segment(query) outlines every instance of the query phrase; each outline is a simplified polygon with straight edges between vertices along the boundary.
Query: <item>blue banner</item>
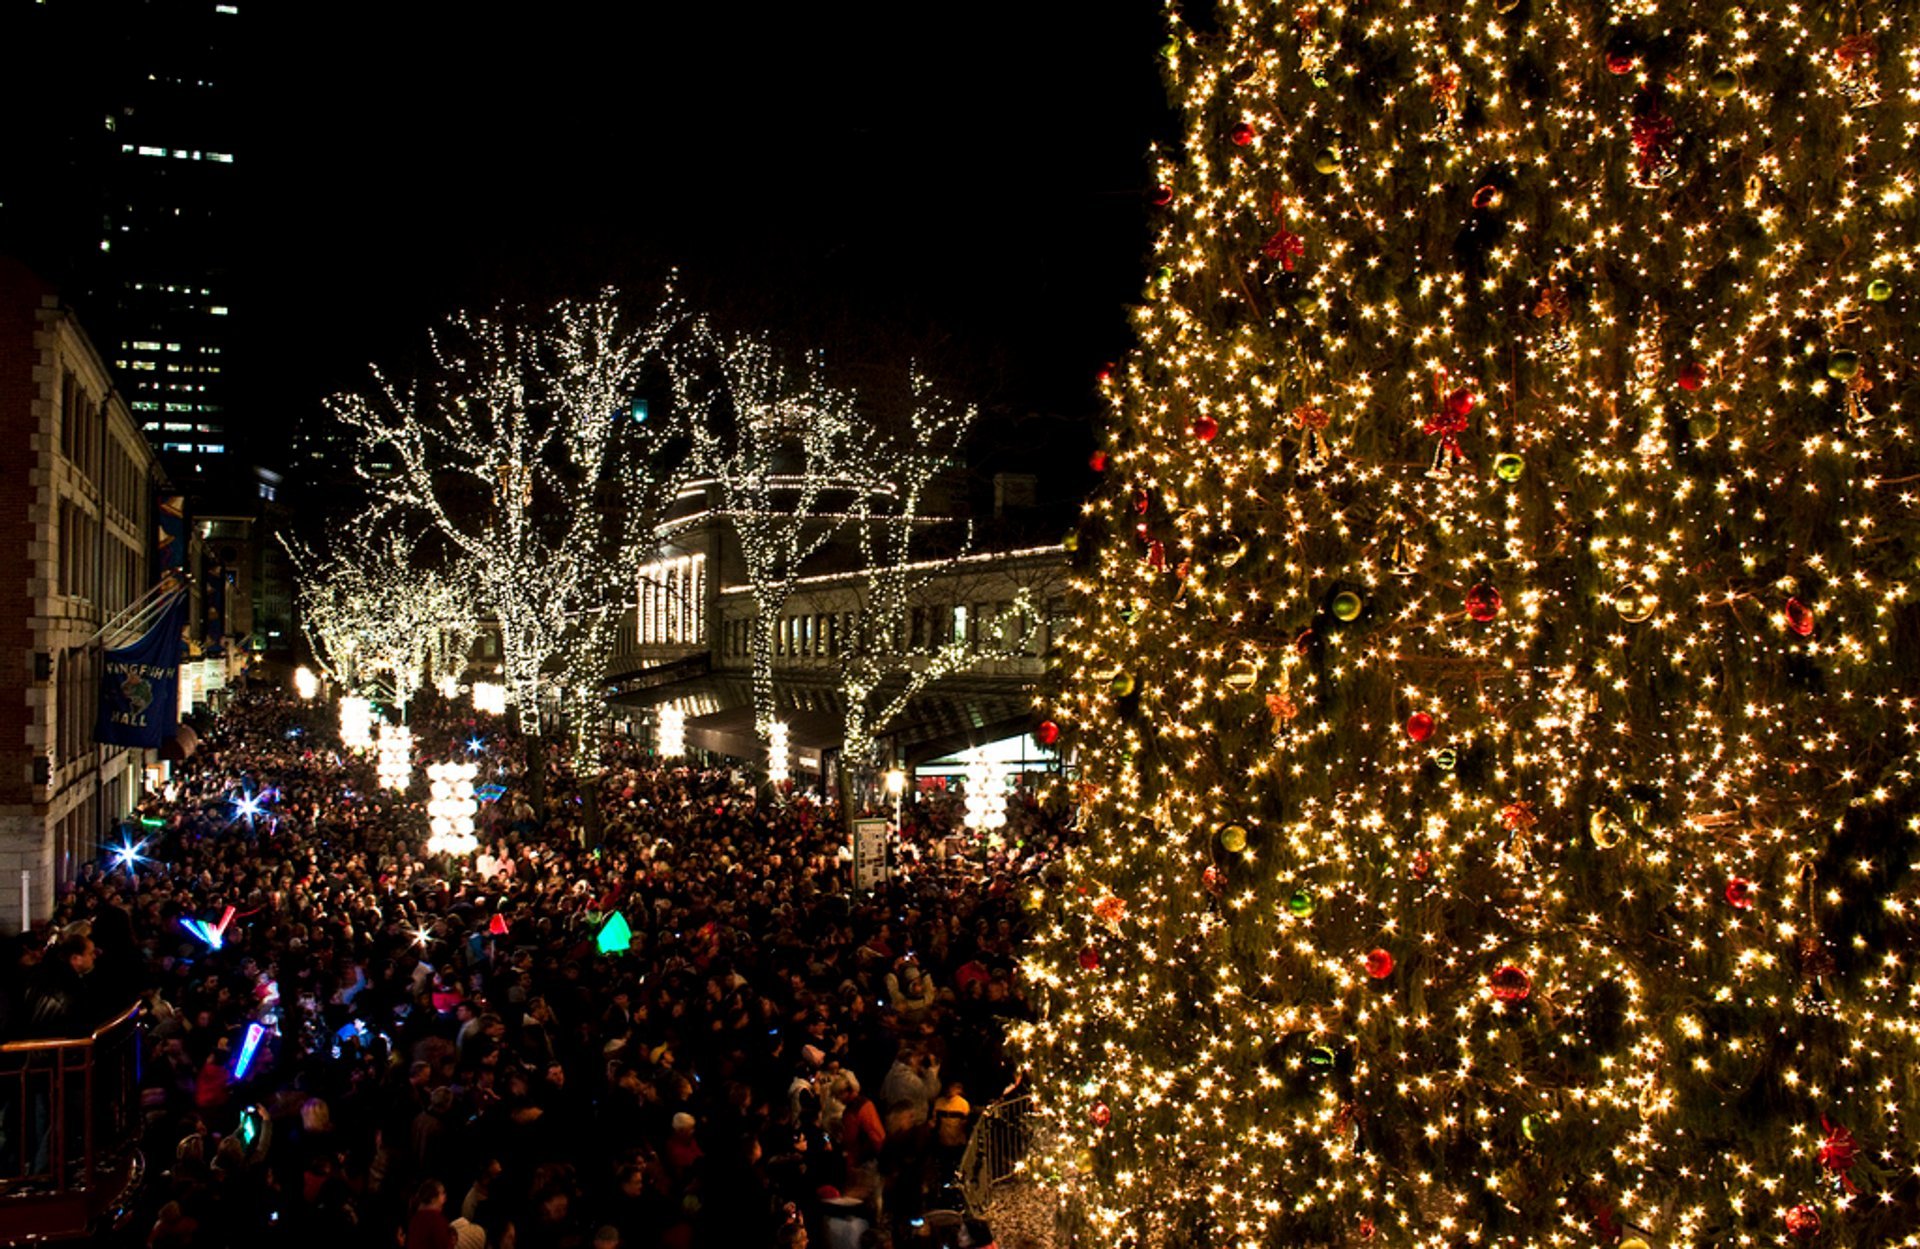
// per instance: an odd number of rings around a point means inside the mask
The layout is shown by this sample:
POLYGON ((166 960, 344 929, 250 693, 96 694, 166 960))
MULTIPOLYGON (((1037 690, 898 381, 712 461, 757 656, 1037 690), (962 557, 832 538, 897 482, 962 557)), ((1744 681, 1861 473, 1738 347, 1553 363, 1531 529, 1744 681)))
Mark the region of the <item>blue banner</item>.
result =
POLYGON ((178 715, 180 662, 188 595, 181 591, 144 636, 127 647, 104 651, 95 741, 113 745, 155 748, 175 733, 178 715))

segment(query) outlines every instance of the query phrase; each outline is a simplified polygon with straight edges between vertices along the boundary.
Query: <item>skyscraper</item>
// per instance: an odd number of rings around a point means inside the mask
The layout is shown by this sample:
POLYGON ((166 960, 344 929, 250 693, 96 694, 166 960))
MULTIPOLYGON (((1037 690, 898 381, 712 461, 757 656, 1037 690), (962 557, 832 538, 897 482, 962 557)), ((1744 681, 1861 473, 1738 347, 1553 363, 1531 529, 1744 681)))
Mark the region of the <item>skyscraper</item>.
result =
POLYGON ((240 466, 227 380, 239 184, 239 112, 235 96, 241 22, 240 5, 212 0, 46 0, 24 15, 27 72, 12 82, 23 115, 37 119, 0 164, 0 248, 19 253, 68 291, 95 330, 129 407, 177 484, 195 492, 240 466))

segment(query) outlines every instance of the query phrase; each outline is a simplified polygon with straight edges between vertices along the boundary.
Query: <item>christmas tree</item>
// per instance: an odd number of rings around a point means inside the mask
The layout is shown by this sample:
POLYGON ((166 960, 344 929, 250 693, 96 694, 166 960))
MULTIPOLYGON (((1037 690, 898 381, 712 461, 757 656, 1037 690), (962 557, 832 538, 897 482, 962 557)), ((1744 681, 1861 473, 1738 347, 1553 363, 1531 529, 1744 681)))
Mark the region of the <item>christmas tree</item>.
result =
POLYGON ((1083 1245, 1705 1246, 1915 1243, 1920 1226, 1916 1102, 1914 838, 1920 453, 1904 410, 1914 365, 1916 129, 1920 124, 1920 5, 1767 0, 1461 0, 1449 4, 1220 1, 1204 24, 1171 13, 1164 70, 1184 133, 1158 160, 1160 226, 1133 355, 1104 379, 1113 417, 1080 544, 1080 614, 1067 683, 1039 731, 1075 754, 1084 841, 1055 888, 1026 969, 1044 986, 1044 1012, 1018 1036, 1035 1069, 1042 1125, 1030 1163, 1083 1245))

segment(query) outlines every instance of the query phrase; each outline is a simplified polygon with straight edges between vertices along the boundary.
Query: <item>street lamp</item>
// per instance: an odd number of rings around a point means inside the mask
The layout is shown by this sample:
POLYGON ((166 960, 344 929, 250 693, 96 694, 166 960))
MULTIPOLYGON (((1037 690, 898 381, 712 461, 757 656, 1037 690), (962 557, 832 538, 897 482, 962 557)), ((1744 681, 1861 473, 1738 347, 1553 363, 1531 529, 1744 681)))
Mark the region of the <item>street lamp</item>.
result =
POLYGON ((301 700, 311 700, 317 695, 319 688, 319 678, 309 667, 301 666, 295 669, 293 676, 295 691, 301 700))

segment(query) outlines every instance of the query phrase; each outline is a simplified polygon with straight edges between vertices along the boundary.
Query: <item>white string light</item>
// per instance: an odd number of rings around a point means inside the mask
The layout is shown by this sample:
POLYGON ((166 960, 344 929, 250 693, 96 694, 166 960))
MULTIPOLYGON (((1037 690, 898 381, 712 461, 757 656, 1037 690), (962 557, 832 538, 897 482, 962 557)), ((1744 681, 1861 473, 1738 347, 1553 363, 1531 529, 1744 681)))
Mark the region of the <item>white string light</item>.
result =
POLYGON ((427 806, 430 824, 429 852, 435 854, 468 855, 477 848, 478 842, 473 831, 477 802, 474 795, 474 783, 479 765, 471 763, 444 762, 429 765, 426 770, 429 779, 430 797, 427 806))
POLYGON ((790 778, 790 727, 783 721, 775 720, 769 723, 767 732, 768 746, 768 774, 770 782, 777 786, 786 783, 790 778))
POLYGON ((998 761, 975 756, 967 761, 964 769, 965 785, 963 824, 967 827, 980 832, 996 832, 1006 825, 1008 801, 1006 769, 998 761))
POLYGON ((687 717, 684 709, 676 706, 665 706, 659 712, 658 751, 663 758, 675 758, 684 756, 686 752, 685 730, 687 717))
POLYGON ((382 724, 379 728, 375 772, 382 787, 395 790, 404 790, 410 782, 412 770, 411 754, 412 740, 411 730, 404 725, 382 724))
POLYGON ((373 745, 372 721, 372 706, 368 699, 354 694, 341 697, 339 704, 339 730, 342 744, 352 750, 365 750, 373 745))
POLYGON ((507 708, 507 686, 493 682, 475 681, 472 686, 471 695, 472 704, 475 710, 484 714, 505 715, 507 708))

